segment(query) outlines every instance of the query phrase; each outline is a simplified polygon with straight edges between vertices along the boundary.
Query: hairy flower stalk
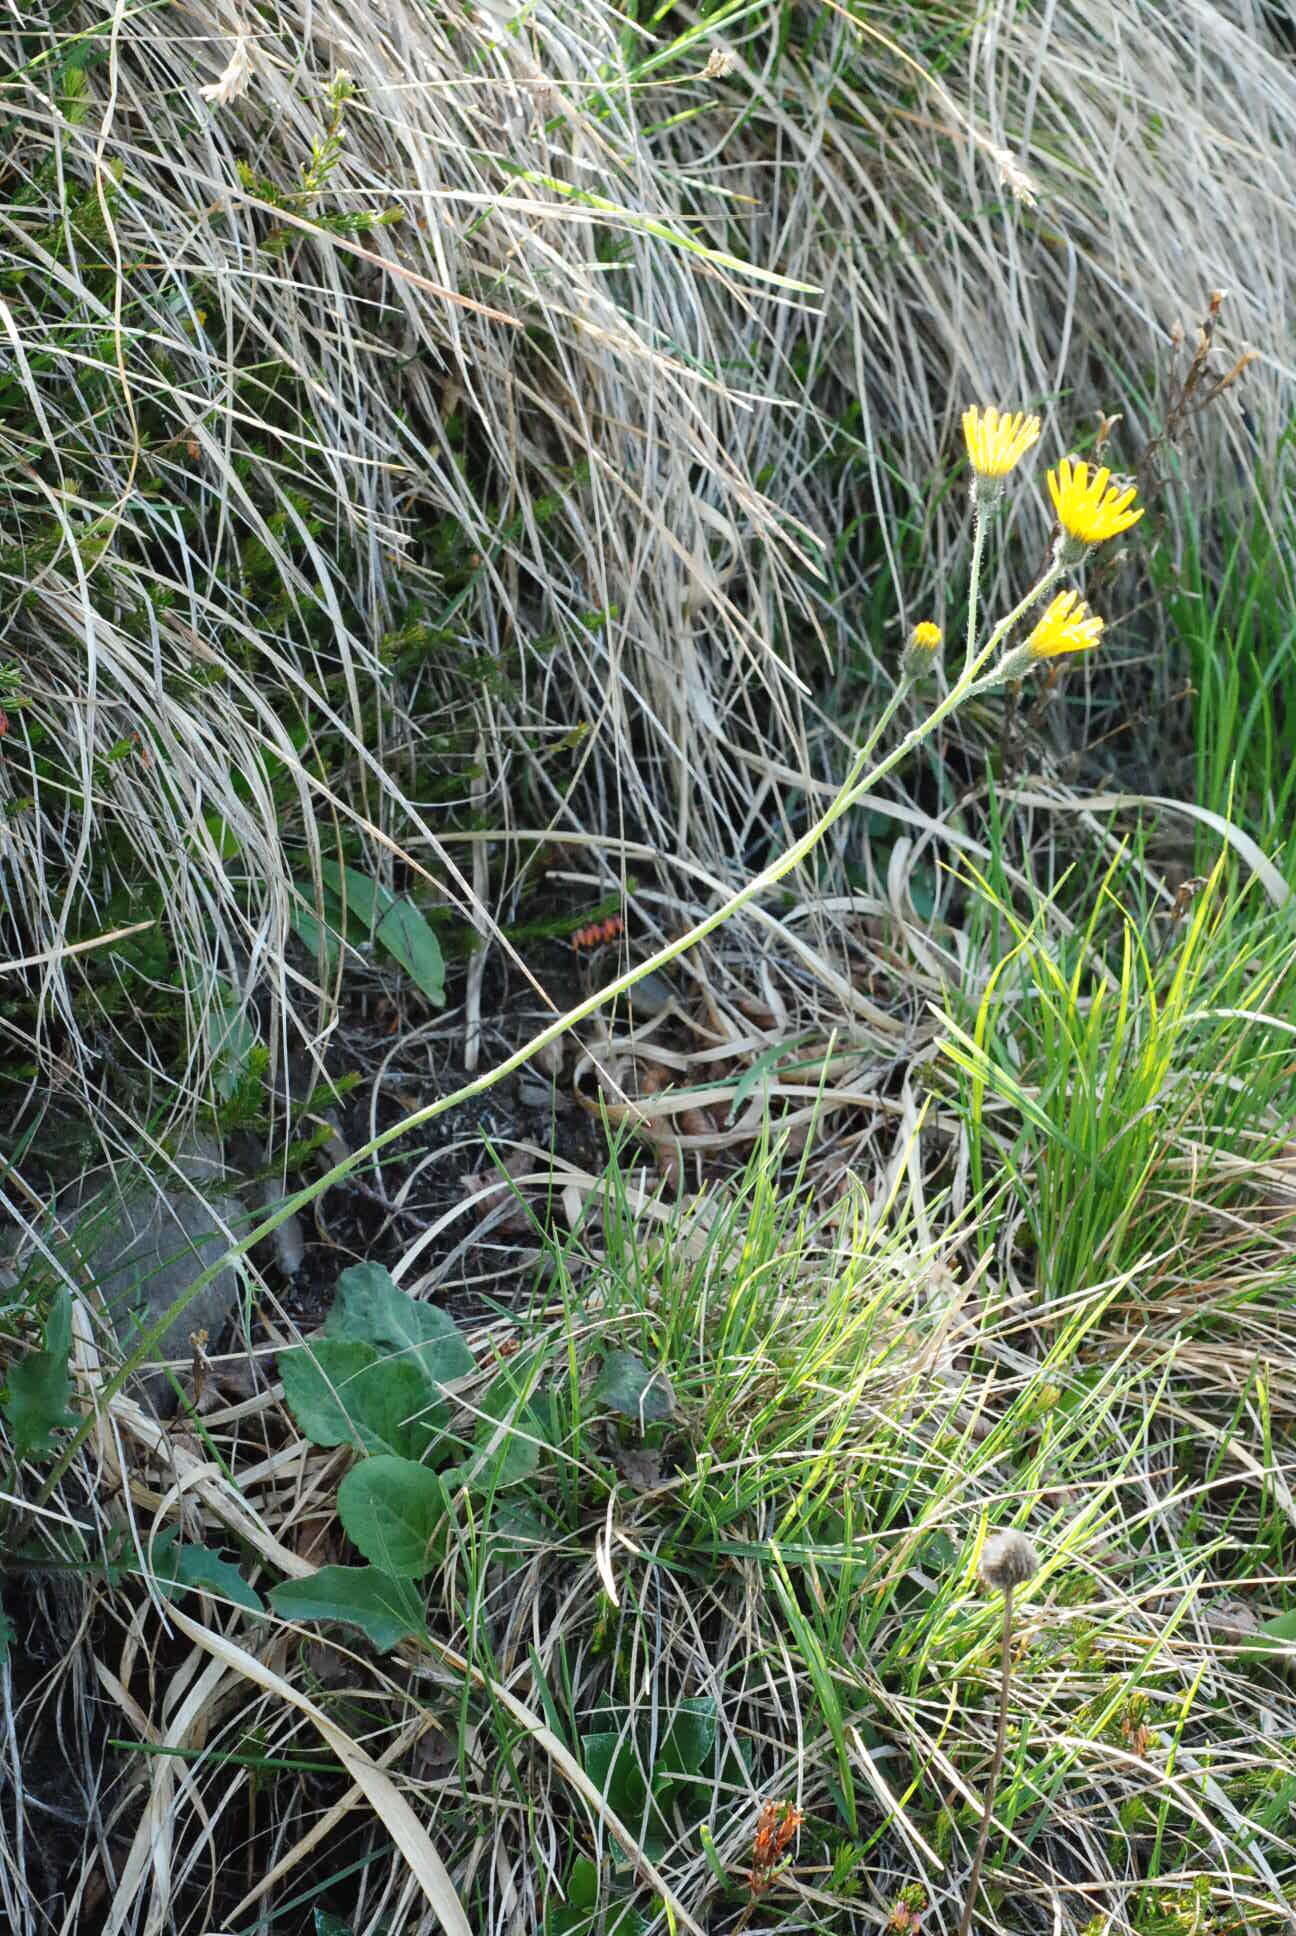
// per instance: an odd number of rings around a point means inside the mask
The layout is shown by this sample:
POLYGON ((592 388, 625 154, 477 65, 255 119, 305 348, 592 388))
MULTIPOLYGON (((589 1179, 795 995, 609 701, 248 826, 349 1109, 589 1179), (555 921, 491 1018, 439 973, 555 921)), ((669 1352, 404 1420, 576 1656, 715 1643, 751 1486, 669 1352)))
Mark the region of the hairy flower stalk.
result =
POLYGON ((995 405, 981 407, 973 406, 963 412, 962 425, 967 455, 973 473, 972 498, 974 517, 973 547, 970 569, 965 665, 970 665, 974 657, 981 567, 987 515, 1003 493, 1004 481, 1038 440, 1041 426, 1039 417, 1000 411, 995 405))
MULTIPOLYGON (((1106 626, 1104 620, 1092 611, 1075 590, 1064 590, 1053 597, 1025 640, 1004 654, 997 668, 997 675, 1003 682, 1020 678, 1037 663, 1096 649, 1106 626)), ((1055 568, 1062 569, 1056 559, 1055 568)))

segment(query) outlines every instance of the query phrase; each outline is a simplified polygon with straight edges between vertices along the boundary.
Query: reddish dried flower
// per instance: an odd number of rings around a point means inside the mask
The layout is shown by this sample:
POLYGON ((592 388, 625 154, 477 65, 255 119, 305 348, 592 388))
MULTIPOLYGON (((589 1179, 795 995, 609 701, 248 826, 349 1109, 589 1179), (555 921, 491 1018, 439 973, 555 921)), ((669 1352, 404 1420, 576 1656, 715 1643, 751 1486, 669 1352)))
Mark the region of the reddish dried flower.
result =
POLYGON ((923 1916, 929 1906, 927 1894, 921 1884, 911 1883, 904 1888, 893 1902, 887 1926, 888 1936, 920 1936, 923 1916))
POLYGON ((789 1803, 765 1802, 762 1807, 754 1839, 749 1884, 752 1895, 759 1896, 770 1886, 777 1870, 803 1821, 803 1814, 789 1803))

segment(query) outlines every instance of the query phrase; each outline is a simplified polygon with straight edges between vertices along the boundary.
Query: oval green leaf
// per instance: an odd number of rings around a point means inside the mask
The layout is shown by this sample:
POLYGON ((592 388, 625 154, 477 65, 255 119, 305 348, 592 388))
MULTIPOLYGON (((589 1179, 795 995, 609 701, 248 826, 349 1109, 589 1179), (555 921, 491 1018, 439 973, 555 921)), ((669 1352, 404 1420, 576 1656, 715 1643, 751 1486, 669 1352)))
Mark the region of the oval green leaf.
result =
POLYGON ((433 1541, 449 1511, 445 1488, 436 1473, 410 1460, 394 1456, 378 1456, 363 1460, 344 1477, 338 1493, 339 1515, 347 1535, 367 1560, 395 1577, 413 1579, 424 1575, 434 1563, 433 1541))

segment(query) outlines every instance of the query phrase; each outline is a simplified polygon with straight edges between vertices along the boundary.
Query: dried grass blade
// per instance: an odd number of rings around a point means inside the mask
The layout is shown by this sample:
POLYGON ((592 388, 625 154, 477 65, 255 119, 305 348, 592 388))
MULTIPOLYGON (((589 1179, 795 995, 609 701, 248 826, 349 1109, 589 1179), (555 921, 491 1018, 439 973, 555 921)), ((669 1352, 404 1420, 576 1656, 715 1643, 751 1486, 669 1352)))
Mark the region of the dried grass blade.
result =
POLYGON ((643 1880, 661 1897, 678 1927, 695 1936, 707 1936, 697 1923, 581 1766, 540 1717, 501 1684, 487 1676, 443 1643, 431 1641, 430 1645, 449 1665, 472 1679, 502 1705, 548 1755, 571 1785, 577 1790, 628 1855, 643 1880))
POLYGON ((369 1802, 378 1820, 386 1827, 448 1936, 474 1936, 449 1874, 412 1809, 393 1781, 359 1746, 286 1679, 220 1633, 209 1630, 174 1608, 171 1616, 180 1631, 246 1679, 298 1709, 311 1720, 369 1802))
POLYGON ((1283 906, 1291 896, 1292 890, 1278 869, 1260 848, 1254 839, 1226 817, 1198 803, 1160 796, 1120 793, 1058 797, 1042 793, 1020 792, 1012 796, 1017 803, 1051 811, 1074 812, 1100 812, 1132 807, 1158 807, 1190 817, 1209 827, 1225 841, 1258 878, 1274 905, 1283 906))

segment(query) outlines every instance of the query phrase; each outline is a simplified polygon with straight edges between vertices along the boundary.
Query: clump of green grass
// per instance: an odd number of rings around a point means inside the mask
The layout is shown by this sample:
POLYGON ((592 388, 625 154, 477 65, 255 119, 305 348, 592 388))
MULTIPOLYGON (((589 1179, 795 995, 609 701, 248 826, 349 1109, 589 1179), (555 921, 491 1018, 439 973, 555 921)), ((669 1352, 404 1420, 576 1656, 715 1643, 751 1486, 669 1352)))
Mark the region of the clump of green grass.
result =
POLYGON ((1237 524, 1220 560, 1208 555, 1204 533, 1189 527, 1182 554, 1173 569, 1162 559, 1156 576, 1171 647, 1171 677, 1185 670, 1193 691, 1191 765, 1179 782, 1197 802, 1240 822, 1291 879, 1296 730, 1290 537, 1292 526, 1289 440, 1275 490, 1258 486, 1251 516, 1237 524))
POLYGON ((1281 1189, 1295 1098, 1285 996, 1296 962, 1290 903, 1271 906, 1259 881, 1242 881, 1223 860, 1175 899, 1134 858, 1120 853, 1097 885, 1086 921, 1068 929, 1058 917, 1062 887, 1027 918, 985 880, 977 891, 975 915, 987 965, 963 1020, 951 1022, 945 1052, 962 1069, 973 1188, 995 1192, 1001 1212, 983 1221, 980 1239, 987 1256, 1029 1254, 1042 1302, 1064 1310, 1083 1289, 1105 1279, 1114 1287, 1138 1273, 1141 1303, 1154 1313, 1161 1294, 1174 1304, 1179 1324, 1189 1324, 1193 1285, 1249 1274, 1249 1258, 1271 1261, 1288 1237, 1274 1222, 1274 1190, 1281 1189))

